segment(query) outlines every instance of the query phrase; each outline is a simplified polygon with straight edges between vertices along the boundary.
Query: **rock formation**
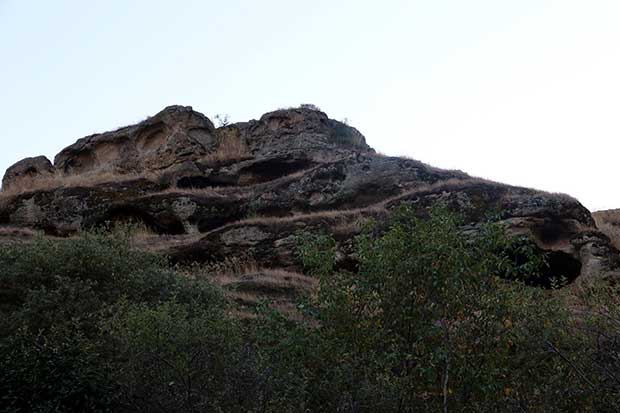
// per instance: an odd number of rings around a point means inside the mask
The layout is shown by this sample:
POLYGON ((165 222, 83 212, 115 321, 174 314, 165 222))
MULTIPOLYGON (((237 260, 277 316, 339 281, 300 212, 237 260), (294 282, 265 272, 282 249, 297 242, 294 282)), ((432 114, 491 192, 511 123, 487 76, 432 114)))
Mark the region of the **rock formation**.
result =
POLYGON ((2 188, 5 190, 21 187, 26 188, 33 180, 45 178, 54 175, 55 171, 54 167, 50 161, 44 156, 37 156, 39 157, 28 158, 21 160, 10 167, 6 172, 2 181, 2 188))
POLYGON ((2 185, 8 191, 0 196, 0 226, 15 239, 16 229, 40 230, 49 236, 70 236, 80 230, 116 222, 130 221, 142 223, 152 234, 136 242, 141 246, 167 254, 177 261, 223 262, 237 256, 252 260, 256 266, 273 271, 301 271, 293 252, 297 233, 301 230, 319 230, 333 233, 339 241, 341 265, 350 265, 351 240, 369 218, 382 219, 394 208, 405 201, 422 210, 440 201, 461 212, 472 226, 490 213, 497 213, 513 233, 530 234, 540 249, 549 252, 551 273, 569 278, 600 276, 615 277, 618 271, 617 252, 606 235, 598 230, 590 212, 573 198, 471 178, 463 172, 436 169, 416 160, 379 155, 369 146, 359 131, 311 108, 285 109, 266 114, 259 119, 215 128, 208 118, 189 107, 172 106, 138 124, 109 132, 85 137, 60 152, 52 164, 42 157, 23 160, 8 169, 2 185), (24 184, 37 179, 46 181, 45 185, 33 186, 24 184))

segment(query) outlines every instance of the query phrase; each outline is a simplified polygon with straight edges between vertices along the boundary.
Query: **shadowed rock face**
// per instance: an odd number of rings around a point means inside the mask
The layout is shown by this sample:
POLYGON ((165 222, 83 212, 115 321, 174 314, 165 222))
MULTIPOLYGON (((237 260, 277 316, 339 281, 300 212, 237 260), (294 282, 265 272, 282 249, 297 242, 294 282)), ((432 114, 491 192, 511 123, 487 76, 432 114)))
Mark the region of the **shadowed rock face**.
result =
POLYGON ((68 236, 81 229, 95 227, 107 222, 141 222, 151 231, 152 235, 139 241, 139 246, 167 253, 176 261, 223 261, 231 257, 250 257, 261 266, 296 271, 300 269, 294 253, 296 237, 300 230, 332 232, 339 242, 339 266, 353 270, 352 239, 370 218, 380 222, 389 216, 390 210, 405 202, 423 212, 438 201, 463 214, 470 226, 493 214, 505 222, 514 234, 530 234, 540 249, 551 253, 549 275, 565 275, 570 281, 580 276, 617 276, 617 251, 597 228, 591 215, 579 202, 569 197, 475 179, 462 172, 436 169, 415 160, 377 155, 358 130, 329 118, 322 112, 306 108, 280 110, 266 114, 259 119, 230 125, 216 129, 208 118, 188 107, 172 106, 143 122, 114 131, 83 138, 57 154, 53 167, 45 157, 26 159, 8 169, 2 185, 19 185, 20 180, 62 173, 61 185, 0 197, 0 227, 39 230, 54 236, 68 236), (96 180, 99 172, 108 179, 96 180))

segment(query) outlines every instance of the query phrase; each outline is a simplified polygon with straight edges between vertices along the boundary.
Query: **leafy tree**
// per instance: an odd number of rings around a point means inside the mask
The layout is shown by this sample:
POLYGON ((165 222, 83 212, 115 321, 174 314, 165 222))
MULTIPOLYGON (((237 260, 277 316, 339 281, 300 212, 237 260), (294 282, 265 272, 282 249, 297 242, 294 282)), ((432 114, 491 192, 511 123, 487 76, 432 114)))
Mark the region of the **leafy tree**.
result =
POLYGON ((419 218, 412 208, 404 207, 395 213, 386 231, 379 236, 368 233, 357 238, 359 273, 333 272, 325 260, 334 248, 328 237, 315 239, 313 246, 304 245, 300 250, 303 262, 314 267, 321 277, 318 301, 320 328, 316 330, 330 347, 332 370, 339 370, 342 381, 335 386, 352 410, 412 410, 473 408, 477 410, 536 409, 545 406, 568 407, 579 401, 580 392, 566 395, 564 382, 575 373, 554 355, 546 343, 566 341, 564 333, 568 315, 553 292, 527 287, 523 282, 535 276, 545 261, 526 240, 510 238, 499 224, 485 224, 465 234, 458 216, 441 209, 434 209, 426 219, 419 218), (515 251, 526 255, 527 260, 515 259, 515 251))

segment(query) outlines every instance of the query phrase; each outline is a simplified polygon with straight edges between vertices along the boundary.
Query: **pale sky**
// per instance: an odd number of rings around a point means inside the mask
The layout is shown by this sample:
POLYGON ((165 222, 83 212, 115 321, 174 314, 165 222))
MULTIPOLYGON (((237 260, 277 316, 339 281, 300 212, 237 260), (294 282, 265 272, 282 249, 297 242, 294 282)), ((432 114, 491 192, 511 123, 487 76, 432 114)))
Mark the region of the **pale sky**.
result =
POLYGON ((591 210, 620 208, 618 161, 620 142, 620 0, 503 0, 348 1, 327 0, 129 1, 0 0, 0 170, 22 158, 42 154, 50 158, 82 136, 137 122, 171 104, 188 105, 212 118, 217 113, 228 113, 232 121, 246 121, 278 108, 313 102, 334 119, 348 118, 377 150, 390 155, 406 155, 439 167, 460 169, 471 174, 498 181, 573 195, 591 210))

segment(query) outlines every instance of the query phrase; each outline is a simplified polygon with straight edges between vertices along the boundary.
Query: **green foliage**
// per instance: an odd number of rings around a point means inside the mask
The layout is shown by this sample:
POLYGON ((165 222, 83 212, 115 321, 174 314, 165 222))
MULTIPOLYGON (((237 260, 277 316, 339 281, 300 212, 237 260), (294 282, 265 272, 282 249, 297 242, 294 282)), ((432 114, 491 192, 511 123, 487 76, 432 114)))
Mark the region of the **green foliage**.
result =
POLYGON ((489 224, 467 235, 462 233, 458 217, 441 210, 432 211, 428 219, 417 218, 413 211, 405 207, 396 213, 388 231, 378 238, 365 235, 358 239, 359 275, 343 274, 337 277, 323 277, 321 288, 324 324, 327 333, 339 339, 351 354, 367 354, 381 370, 377 373, 388 377, 399 404, 412 405, 419 404, 456 407, 480 403, 479 409, 509 403, 535 405, 540 401, 532 390, 544 391, 544 383, 551 379, 546 373, 555 371, 555 360, 549 360, 540 343, 550 330, 545 328, 543 320, 558 320, 563 315, 552 299, 545 299, 543 291, 527 288, 522 284, 504 281, 500 276, 528 277, 537 270, 535 257, 529 256, 524 268, 511 258, 515 245, 499 226, 489 224), (535 366, 542 373, 524 383, 519 376, 535 366), (505 396, 509 391, 514 397, 505 396))
POLYGON ((252 368, 253 364, 245 356, 240 328, 226 316, 221 307, 210 307, 186 305, 171 300, 154 307, 144 305, 124 304, 106 325, 105 330, 112 342, 115 376, 122 390, 120 399, 123 406, 133 411, 165 412, 246 410, 254 399, 252 389, 255 373, 252 368))
POLYGON ((184 301, 217 299, 211 287, 205 284, 178 277, 160 256, 131 249, 127 233, 118 232, 111 235, 100 233, 86 233, 77 238, 62 240, 51 240, 40 238, 30 244, 9 246, 0 250, 0 310, 7 315, 1 332, 11 332, 12 328, 25 323, 33 330, 46 329, 63 319, 87 323, 99 317, 98 312, 123 297, 134 302, 156 302, 176 296, 184 301))
POLYGON ((111 377, 112 373, 107 362, 100 357, 98 343, 87 338, 77 327, 70 324, 52 328, 46 334, 34 332, 22 327, 11 336, 0 340, 0 412, 99 411, 104 411, 110 408, 116 390, 111 377))
POLYGON ((0 412, 101 411, 197 412, 202 411, 346 411, 616 411, 620 410, 620 298, 617 287, 609 283, 585 283, 558 291, 535 288, 546 260, 527 239, 509 237, 499 223, 464 227, 457 216, 439 208, 422 220, 407 206, 395 212, 387 225, 369 229, 355 240, 358 269, 353 273, 336 269, 337 242, 328 235, 299 234, 298 255, 305 269, 320 279, 319 294, 304 301, 305 322, 294 322, 265 303, 258 307, 258 319, 246 322, 232 318, 222 293, 189 267, 180 273, 159 256, 131 249, 128 231, 112 234, 92 233, 65 240, 38 239, 34 243, 2 248, 0 258, 0 412))
POLYGON ((115 376, 110 368, 112 351, 110 337, 102 332, 101 326, 127 302, 147 308, 171 301, 203 308, 223 308, 224 299, 220 292, 208 283, 179 276, 158 256, 134 250, 130 246, 127 233, 86 233, 77 238, 53 241, 41 238, 30 244, 8 246, 0 250, 0 357, 2 364, 0 374, 0 411, 78 411, 109 408, 115 405, 118 393, 115 376))
POLYGON ((288 385, 287 394, 308 395, 295 408, 304 407, 314 411, 343 409, 348 411, 455 410, 469 408, 475 411, 561 409, 574 407, 585 393, 578 388, 572 394, 566 392, 566 379, 575 379, 575 373, 561 358, 553 356, 546 343, 567 343, 571 340, 565 332, 569 316, 555 294, 526 286, 524 282, 536 277, 544 262, 544 257, 537 256, 533 247, 522 239, 509 238, 499 224, 487 224, 464 233, 458 217, 441 209, 432 210, 429 219, 419 219, 412 209, 405 207, 395 213, 387 230, 379 236, 370 232, 358 237, 359 273, 333 272, 334 241, 322 236, 307 236, 300 250, 302 262, 322 279, 317 303, 320 326, 292 329, 270 326, 269 331, 280 331, 283 340, 273 347, 279 361, 303 376, 288 385), (310 360, 298 352, 288 357, 282 354, 301 347, 307 350, 310 341, 314 346, 310 360), (296 390, 293 383, 302 383, 296 390))
POLYGON ((314 275, 328 274, 333 270, 336 257, 336 249, 337 245, 335 240, 331 237, 325 234, 316 234, 305 232, 300 232, 297 236, 297 253, 305 270, 314 275))

